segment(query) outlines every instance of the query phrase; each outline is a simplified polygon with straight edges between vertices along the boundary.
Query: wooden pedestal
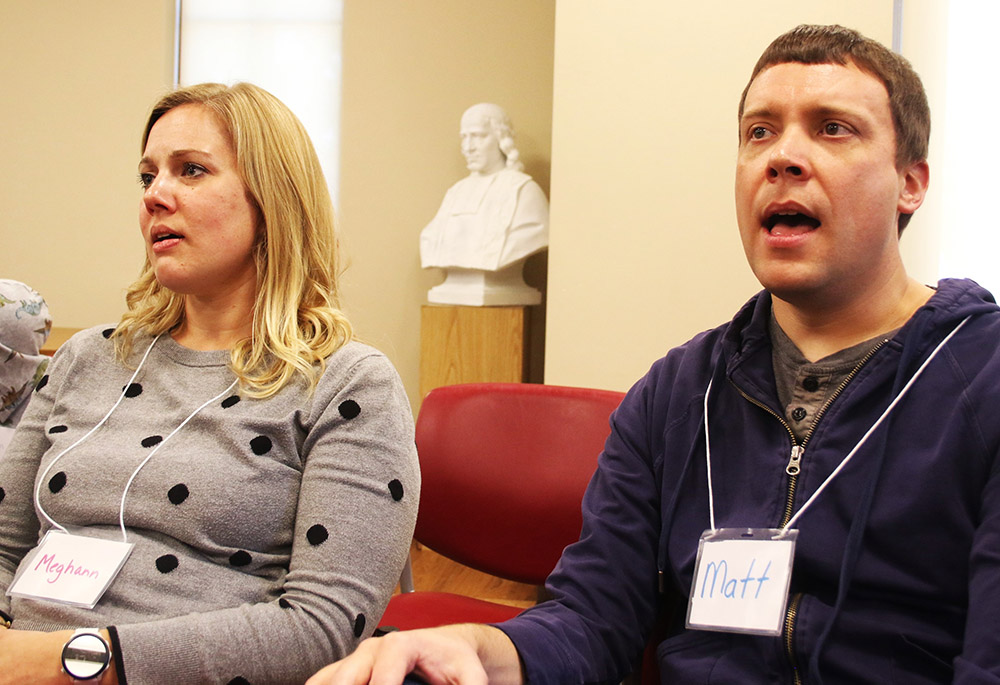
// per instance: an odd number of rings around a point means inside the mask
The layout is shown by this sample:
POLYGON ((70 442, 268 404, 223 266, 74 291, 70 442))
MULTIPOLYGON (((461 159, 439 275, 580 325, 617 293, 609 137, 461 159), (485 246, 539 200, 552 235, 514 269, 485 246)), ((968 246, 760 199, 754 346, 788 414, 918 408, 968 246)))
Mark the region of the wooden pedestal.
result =
POLYGON ((424 305, 421 310, 420 393, 422 397, 433 388, 445 385, 476 382, 523 382, 527 380, 527 358, 528 318, 526 306, 485 307, 438 305, 424 305))

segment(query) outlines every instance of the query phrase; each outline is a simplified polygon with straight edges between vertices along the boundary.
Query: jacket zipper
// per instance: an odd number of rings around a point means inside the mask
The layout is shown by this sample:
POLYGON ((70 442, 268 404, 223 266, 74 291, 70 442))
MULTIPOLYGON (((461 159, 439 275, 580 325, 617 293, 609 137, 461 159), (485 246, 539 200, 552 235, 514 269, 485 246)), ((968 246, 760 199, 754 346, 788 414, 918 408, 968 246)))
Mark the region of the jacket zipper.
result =
POLYGON ((791 599, 787 608, 784 623, 784 645, 786 657, 792 670, 793 681, 794 685, 802 685, 802 679, 799 672, 798 665, 794 650, 793 641, 794 627, 797 615, 798 608, 803 596, 802 593, 796 593, 791 599))
MULTIPOLYGON (((815 428, 827 410, 861 369, 888 340, 883 338, 865 355, 843 380, 830 397, 818 410, 808 432, 799 446, 793 437, 793 445, 790 458, 785 470, 789 477, 786 499, 785 511, 778 527, 784 527, 791 518, 794 512, 794 501, 798 476, 801 470, 801 460, 808 442, 815 428)), ((791 433, 791 429, 781 416, 779 417, 787 430, 791 433)))
MULTIPOLYGON (((791 518, 794 512, 794 502, 798 477, 806 446, 816 426, 827 410, 861 369, 889 339, 883 338, 866 354, 845 378, 830 397, 817 412, 803 442, 799 444, 791 428, 783 417, 762 403, 746 394, 730 378, 730 383, 742 397, 778 419, 789 435, 792 445, 789 460, 785 470, 788 477, 785 508, 779 527, 783 528, 791 518)), ((793 640, 798 608, 802 598, 802 593, 796 593, 791 599, 787 608, 784 623, 784 644, 786 657, 792 670, 794 685, 802 685, 803 682, 799 673, 793 646, 793 640)))

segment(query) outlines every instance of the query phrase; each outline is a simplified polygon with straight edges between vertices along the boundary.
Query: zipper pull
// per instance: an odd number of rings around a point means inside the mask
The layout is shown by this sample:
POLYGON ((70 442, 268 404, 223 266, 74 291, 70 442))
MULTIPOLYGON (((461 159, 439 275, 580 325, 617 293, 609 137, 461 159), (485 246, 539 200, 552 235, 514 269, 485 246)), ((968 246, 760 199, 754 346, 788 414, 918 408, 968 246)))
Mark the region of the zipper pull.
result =
POLYGON ((793 476, 797 476, 800 472, 800 463, 805 449, 799 445, 794 445, 792 448, 790 458, 785 470, 788 475, 793 476))

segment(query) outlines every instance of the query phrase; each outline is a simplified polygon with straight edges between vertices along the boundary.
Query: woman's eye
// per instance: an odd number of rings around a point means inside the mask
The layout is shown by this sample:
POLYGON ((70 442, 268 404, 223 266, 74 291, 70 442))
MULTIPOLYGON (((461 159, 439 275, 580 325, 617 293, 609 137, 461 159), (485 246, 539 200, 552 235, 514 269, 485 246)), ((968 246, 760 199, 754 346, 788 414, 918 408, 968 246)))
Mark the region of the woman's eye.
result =
POLYGON ((152 183, 154 178, 153 174, 149 173, 139 173, 137 178, 138 182, 143 189, 148 189, 152 183))
POLYGON ((205 171, 205 169, 199 165, 194 163, 188 162, 183 165, 183 175, 189 177, 196 177, 202 175, 205 171))

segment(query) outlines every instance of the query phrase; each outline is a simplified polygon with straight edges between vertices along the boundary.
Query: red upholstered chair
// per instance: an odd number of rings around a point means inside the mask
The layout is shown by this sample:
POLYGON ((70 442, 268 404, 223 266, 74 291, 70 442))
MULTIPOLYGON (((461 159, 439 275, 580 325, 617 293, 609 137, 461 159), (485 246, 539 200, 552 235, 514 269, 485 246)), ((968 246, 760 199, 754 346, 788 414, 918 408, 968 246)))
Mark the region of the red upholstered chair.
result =
MULTIPOLYGON (((420 505, 414 538, 429 548, 464 565, 505 579, 540 585, 554 567, 564 547, 578 539, 582 523, 580 503, 610 429, 608 419, 624 395, 613 391, 534 384, 485 383, 447 386, 434 389, 424 399, 416 424, 416 439, 422 474, 420 505)), ((381 621, 381 628, 394 627, 403 630, 462 622, 498 622, 517 615, 522 609, 450 593, 406 591, 393 597, 381 621)))

